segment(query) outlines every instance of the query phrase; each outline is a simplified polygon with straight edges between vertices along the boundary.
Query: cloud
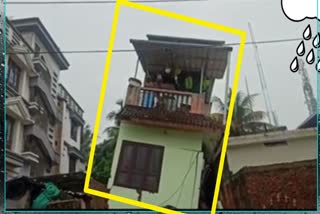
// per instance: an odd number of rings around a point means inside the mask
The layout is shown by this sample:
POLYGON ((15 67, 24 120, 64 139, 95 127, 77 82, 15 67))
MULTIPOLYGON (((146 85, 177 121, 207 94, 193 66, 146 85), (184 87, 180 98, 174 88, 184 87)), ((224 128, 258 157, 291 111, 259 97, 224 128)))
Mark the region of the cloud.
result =
MULTIPOLYGON (((302 21, 305 19, 313 19, 317 18, 317 6, 320 14, 320 3, 318 4, 317 5, 317 0, 282 0, 282 9, 285 15, 291 20, 297 22, 302 21)), ((319 17, 318 20, 320 20, 319 17)))

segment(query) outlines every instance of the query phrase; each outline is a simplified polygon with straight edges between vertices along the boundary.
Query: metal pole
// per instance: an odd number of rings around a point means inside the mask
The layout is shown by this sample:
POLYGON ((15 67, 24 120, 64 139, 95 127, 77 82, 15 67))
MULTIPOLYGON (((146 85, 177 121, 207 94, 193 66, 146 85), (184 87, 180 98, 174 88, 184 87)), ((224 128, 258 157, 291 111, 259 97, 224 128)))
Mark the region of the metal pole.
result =
POLYGON ((204 65, 205 67, 204 62, 201 69, 201 73, 200 86, 200 94, 202 94, 203 83, 204 73, 204 65))
POLYGON ((134 77, 135 79, 137 76, 139 64, 139 57, 137 60, 135 72, 134 77))
POLYGON ((227 72, 226 75, 226 82, 225 91, 225 95, 224 106, 225 104, 223 119, 223 123, 225 126, 226 122, 228 105, 227 101, 228 103, 228 95, 229 85, 230 69, 231 54, 229 52, 228 56, 228 60, 226 72, 227 72))
MULTIPOLYGON (((249 90, 249 88, 246 76, 245 77, 245 81, 247 93, 247 96, 250 97, 251 96, 249 90)), ((252 112, 253 112, 253 106, 251 100, 249 100, 250 107, 252 112)))

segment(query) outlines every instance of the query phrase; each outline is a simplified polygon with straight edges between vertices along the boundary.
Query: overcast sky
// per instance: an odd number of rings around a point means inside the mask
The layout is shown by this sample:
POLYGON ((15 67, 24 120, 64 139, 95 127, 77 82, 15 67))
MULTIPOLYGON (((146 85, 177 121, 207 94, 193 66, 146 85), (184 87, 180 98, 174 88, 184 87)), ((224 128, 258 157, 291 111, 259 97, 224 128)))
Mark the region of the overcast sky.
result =
MULTIPOLYGON (((252 24, 255 35, 256 41, 300 38, 307 25, 311 24, 315 33, 315 21, 306 21, 295 23, 288 20, 282 12, 279 0, 208 0, 210 1, 179 3, 153 3, 149 5, 163 9, 244 30, 248 32, 247 41, 251 41, 248 26, 248 20, 252 24)), ((39 17, 62 51, 63 50, 80 50, 107 49, 114 9, 114 4, 106 4, 74 5, 7 5, 7 15, 14 18, 39 17)), ((296 128, 302 121, 308 117, 308 112, 304 100, 301 77, 298 73, 291 73, 288 66, 296 55, 295 51, 300 41, 283 43, 265 44, 259 45, 259 51, 268 86, 273 108, 276 112, 280 123, 291 129, 296 128)), ((228 34, 151 14, 129 8, 121 8, 114 49, 132 49, 129 38, 144 39, 146 34, 155 34, 199 38, 217 40, 224 40, 228 43, 239 43, 239 38, 228 34)), ((68 70, 62 72, 60 80, 80 104, 85 111, 85 119, 90 125, 94 124, 96 111, 105 61, 106 53, 87 53, 83 54, 65 54, 71 66, 68 70)), ((137 57, 135 53, 114 53, 111 66, 104 107, 104 115, 115 108, 115 101, 120 98, 124 98, 129 77, 133 76, 137 57)), ((245 90, 244 75, 248 80, 250 93, 261 93, 253 46, 247 45, 245 50, 239 85, 239 90, 245 90)), ((214 88, 214 94, 222 98, 224 94, 225 80, 218 80, 214 88)), ((316 73, 313 66, 307 66, 314 92, 316 97, 316 73)), ((231 69, 233 77, 239 47, 234 46, 231 69)), ((264 110, 262 93, 255 104, 255 110, 264 110)), ((103 118, 101 128, 110 124, 103 118)), ((143 72, 140 68, 138 76, 143 77, 143 72)))

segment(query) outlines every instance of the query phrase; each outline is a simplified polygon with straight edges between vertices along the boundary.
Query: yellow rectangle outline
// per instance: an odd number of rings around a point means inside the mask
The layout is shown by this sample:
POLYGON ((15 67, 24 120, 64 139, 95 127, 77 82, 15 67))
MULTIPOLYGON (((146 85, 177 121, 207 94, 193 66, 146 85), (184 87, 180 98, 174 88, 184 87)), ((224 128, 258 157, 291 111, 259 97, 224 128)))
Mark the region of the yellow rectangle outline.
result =
POLYGON ((227 147, 235 101, 243 56, 246 37, 246 33, 245 31, 198 19, 152 7, 145 5, 131 2, 127 0, 117 0, 116 2, 111 31, 108 49, 102 82, 97 110, 96 117, 91 146, 84 188, 85 193, 124 203, 130 205, 163 213, 181 214, 181 212, 176 211, 164 208, 154 205, 138 201, 89 188, 95 150, 99 129, 107 83, 112 56, 112 52, 115 38, 119 15, 121 6, 125 6, 151 13, 183 21, 228 33, 240 36, 240 43, 234 79, 233 83, 228 115, 227 118, 219 165, 217 179, 215 187, 214 196, 212 205, 211 214, 214 214, 216 210, 219 192, 223 169, 227 147))

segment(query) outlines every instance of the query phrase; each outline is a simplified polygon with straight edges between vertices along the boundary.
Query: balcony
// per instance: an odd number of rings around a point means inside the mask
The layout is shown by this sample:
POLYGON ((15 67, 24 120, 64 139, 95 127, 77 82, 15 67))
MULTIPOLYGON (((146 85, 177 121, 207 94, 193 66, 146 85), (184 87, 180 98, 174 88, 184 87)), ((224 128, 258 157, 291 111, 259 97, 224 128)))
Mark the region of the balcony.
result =
POLYGON ((157 88, 140 87, 140 81, 131 78, 127 92, 127 96, 125 101, 125 105, 119 116, 120 120, 141 124, 149 126, 153 126, 195 131, 201 131, 223 130, 223 126, 209 116, 211 104, 205 102, 205 95, 185 92, 174 90, 161 89, 157 88))
POLYGON ((20 46, 21 42, 21 39, 20 39, 18 34, 14 31, 12 27, 8 25, 8 27, 6 29, 6 33, 7 43, 12 46, 20 46))
POLYGON ((42 127, 36 124, 35 125, 29 126, 26 128, 25 135, 28 136, 32 136, 37 139, 40 143, 40 145, 45 152, 48 157, 54 162, 56 162, 56 157, 53 149, 49 141, 46 130, 42 127))
POLYGON ((138 106, 140 106, 146 108, 150 108, 163 107, 161 108, 168 110, 166 111, 171 111, 184 110, 189 111, 191 110, 192 102, 192 96, 194 96, 190 93, 186 93, 175 91, 159 89, 147 88, 141 88, 140 91, 140 95, 138 98, 138 106))
POLYGON ((140 87, 138 81, 132 78, 127 91, 126 105, 137 106, 145 108, 159 108, 164 109, 171 112, 180 111, 197 114, 209 115, 211 107, 211 104, 205 102, 205 95, 186 92, 174 90, 160 89, 156 88, 140 87), (135 83, 132 82, 135 81, 135 83))
MULTIPOLYGON (((48 84, 44 79, 40 77, 35 77, 37 78, 32 78, 30 82, 30 86, 33 87, 40 89, 42 96, 46 103, 49 108, 49 111, 58 119, 60 119, 59 113, 57 109, 56 104, 53 99, 50 88, 48 85, 48 84)), ((33 99, 32 101, 34 101, 33 99)))
POLYGON ((32 60, 33 63, 36 70, 41 73, 43 72, 47 72, 48 70, 47 65, 46 67, 46 63, 43 57, 44 56, 39 55, 37 56, 35 56, 32 60))

